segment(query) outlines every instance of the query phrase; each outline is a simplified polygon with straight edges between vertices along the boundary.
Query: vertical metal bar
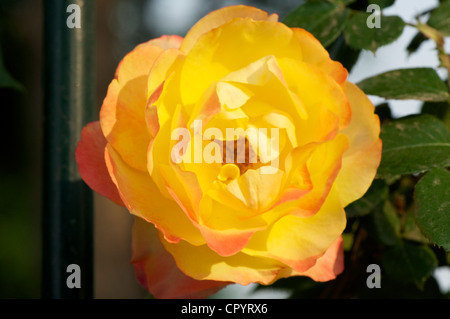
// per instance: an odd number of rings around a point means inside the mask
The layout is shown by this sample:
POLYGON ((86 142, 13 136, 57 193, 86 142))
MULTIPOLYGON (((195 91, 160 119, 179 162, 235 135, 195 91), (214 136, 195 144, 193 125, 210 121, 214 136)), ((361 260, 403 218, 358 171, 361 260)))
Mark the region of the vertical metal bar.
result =
MULTIPOLYGON (((44 0, 44 48, 45 52, 44 71, 45 76, 44 131, 44 160, 43 223, 42 297, 47 298, 93 298, 93 222, 92 193, 80 178, 74 153, 83 125, 93 120, 95 101, 94 59, 95 55, 94 29, 95 25, 94 16, 95 0, 44 0), (80 267, 81 288, 74 287, 69 288, 66 283, 73 270, 67 273, 67 267, 73 263, 80 267), (68 17, 73 23, 77 18, 75 10, 67 12, 67 7, 72 4, 79 5, 80 28, 67 26, 68 17)), ((71 277, 75 283, 77 277, 71 277)))

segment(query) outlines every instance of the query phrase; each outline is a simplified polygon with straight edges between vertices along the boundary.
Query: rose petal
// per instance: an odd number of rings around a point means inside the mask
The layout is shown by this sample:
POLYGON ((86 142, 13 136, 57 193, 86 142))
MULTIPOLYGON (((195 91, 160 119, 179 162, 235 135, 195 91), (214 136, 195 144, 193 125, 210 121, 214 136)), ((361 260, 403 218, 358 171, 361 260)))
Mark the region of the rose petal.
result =
POLYGON ((177 71, 181 66, 185 56, 184 56, 183 52, 176 48, 172 48, 164 51, 159 55, 153 64, 150 71, 147 82, 147 95, 148 97, 170 76, 172 72, 177 71))
POLYGON ((270 104, 273 108, 289 112, 297 121, 297 117, 304 120, 308 117, 307 113, 301 100, 290 89, 289 83, 286 82, 283 72, 274 55, 265 56, 241 69, 230 73, 220 80, 225 81, 236 82, 249 85, 241 85, 248 89, 252 94, 265 102, 270 104))
POLYGON ((344 270, 344 256, 343 241, 341 236, 339 236, 328 249, 325 254, 318 259, 315 265, 306 271, 302 274, 311 278, 316 281, 322 282, 332 280, 344 270))
POLYGON ((234 18, 244 18, 248 17, 255 20, 278 21, 278 14, 273 14, 269 15, 264 11, 254 7, 241 5, 230 6, 211 12, 196 23, 189 31, 186 35, 184 40, 181 46, 181 50, 185 52, 189 52, 203 33, 207 33, 207 32, 224 24, 234 18))
POLYGON ((340 203, 338 196, 332 191, 328 196, 321 208, 316 214, 310 217, 299 217, 292 215, 287 215, 276 222, 267 230, 256 233, 243 251, 249 255, 266 257, 278 260, 289 266, 296 272, 304 272, 315 264, 317 258, 321 256, 340 235, 344 229, 346 224, 346 217, 345 212, 340 203))
POLYGON ((132 247, 132 258, 131 262, 135 268, 136 276, 140 284, 149 290, 155 298, 165 299, 182 298, 205 298, 221 289, 230 283, 207 280, 196 280, 184 274, 176 265, 172 256, 162 246, 155 227, 149 223, 139 218, 135 218, 132 235, 133 236, 132 247))
MULTIPOLYGON (((329 75, 324 71, 316 66, 300 61, 287 58, 280 58, 279 63, 285 78, 290 88, 298 97, 302 102, 309 116, 308 118, 298 125, 301 131, 299 134, 314 137, 318 134, 315 132, 323 132, 321 136, 333 130, 333 126, 330 128, 324 127, 322 123, 327 120, 327 116, 319 117, 315 114, 321 109, 326 108, 338 117, 339 121, 339 128, 342 129, 350 123, 351 115, 351 108, 343 88, 329 75), (307 129, 303 128, 307 124, 307 129), (319 127, 315 129, 314 125, 319 127)), ((323 115, 328 115, 322 112, 323 115)))
POLYGON ((337 83, 344 87, 348 75, 348 71, 344 68, 340 62, 331 60, 328 52, 316 38, 309 32, 304 29, 300 28, 291 28, 291 29, 299 41, 302 45, 303 61, 309 64, 311 64, 319 68, 324 72, 328 74, 335 79, 337 83))
POLYGON ((255 257, 240 252, 232 256, 226 257, 220 256, 206 245, 198 246, 194 246, 184 241, 177 243, 170 243, 163 241, 162 243, 168 252, 173 256, 178 267, 189 276, 198 280, 206 280, 229 281, 245 285, 255 282, 266 284, 270 283, 276 278, 278 271, 284 266, 279 262, 267 258, 255 257))
POLYGON ((157 57, 167 48, 177 46, 181 43, 181 38, 177 36, 165 36, 139 45, 132 51, 125 56, 118 66, 116 73, 116 77, 110 84, 100 112, 100 121, 103 133, 108 141, 120 154, 127 163, 133 167, 143 171, 146 171, 146 153, 150 138, 145 119, 145 111, 147 104, 147 78, 149 71, 157 57))
POLYGON ((241 252, 229 257, 223 257, 214 253, 206 246, 193 246, 185 242, 173 243, 162 241, 162 243, 167 250, 174 258, 178 266, 183 272, 192 277, 201 280, 207 279, 221 281, 229 281, 245 285, 252 283, 258 283, 267 285, 271 284, 278 279, 293 276, 308 276, 317 281, 326 281, 334 279, 343 269, 343 248, 342 239, 339 235, 331 244, 321 256, 317 256, 314 264, 304 272, 298 272, 280 262, 273 259, 251 255, 241 252), (202 259, 201 263, 197 262, 202 259))
POLYGON ((230 256, 234 255, 240 251, 246 246, 250 239, 256 231, 255 229, 238 230, 234 229, 223 230, 219 230, 208 227, 204 225, 198 225, 199 229, 206 241, 209 248, 216 253, 221 256, 230 256))
POLYGON ((315 265, 303 272, 297 272, 290 268, 286 268, 281 270, 278 274, 277 279, 289 277, 294 276, 307 276, 316 281, 321 282, 329 281, 335 279, 344 269, 344 256, 343 241, 341 236, 336 239, 323 255, 316 260, 315 265))
POLYGON ((299 217, 308 217, 314 215, 320 208, 326 199, 341 168, 342 157, 348 146, 348 140, 345 135, 340 134, 333 140, 319 144, 311 154, 307 168, 310 180, 307 180, 305 185, 312 184, 312 189, 301 197, 290 201, 285 201, 274 207, 268 214, 267 218, 271 218, 274 221, 280 217, 279 214, 293 214, 299 217))
POLYGON ((256 21, 249 18, 236 18, 216 29, 212 30, 200 37, 186 57, 185 63, 182 69, 180 87, 182 101, 184 105, 192 104, 199 100, 209 86, 232 72, 242 69, 254 62, 268 56, 281 57, 289 57, 302 60, 301 45, 293 34, 292 30, 285 25, 277 22, 261 21, 256 21))
POLYGON ((119 205, 124 206, 117 189, 110 176, 106 165, 104 155, 107 142, 101 130, 100 123, 97 121, 87 124, 82 130, 81 135, 81 139, 78 144, 75 153, 76 159, 81 177, 93 190, 108 198, 119 205))
POLYGON ((382 142, 379 138, 380 128, 380 122, 378 117, 374 112, 374 107, 366 95, 354 84, 347 82, 346 87, 346 92, 352 107, 353 116, 350 125, 341 132, 349 138, 349 148, 344 154, 341 169, 335 181, 336 188, 340 195, 341 201, 344 207, 362 196, 367 190, 371 184, 374 178, 381 159, 382 142))
POLYGON ((203 244, 204 240, 199 231, 194 227, 189 219, 175 201, 169 199, 162 196, 155 184, 150 177, 147 172, 142 172, 133 168, 126 164, 117 152, 108 144, 105 156, 109 172, 112 177, 127 208, 131 213, 152 223, 163 232, 167 240, 174 242, 184 239, 194 244, 203 244))
POLYGON ((197 221, 198 206, 202 193, 195 174, 191 172, 182 170, 174 161, 172 152, 176 144, 185 142, 184 141, 178 142, 172 140, 172 134, 177 129, 183 129, 187 131, 186 125, 180 105, 174 111, 170 122, 163 123, 162 126, 153 140, 148 152, 148 171, 152 177, 159 189, 163 194, 170 195, 193 221, 197 221), (156 148, 157 152, 153 152, 156 148), (156 171, 153 167, 157 167, 156 171))

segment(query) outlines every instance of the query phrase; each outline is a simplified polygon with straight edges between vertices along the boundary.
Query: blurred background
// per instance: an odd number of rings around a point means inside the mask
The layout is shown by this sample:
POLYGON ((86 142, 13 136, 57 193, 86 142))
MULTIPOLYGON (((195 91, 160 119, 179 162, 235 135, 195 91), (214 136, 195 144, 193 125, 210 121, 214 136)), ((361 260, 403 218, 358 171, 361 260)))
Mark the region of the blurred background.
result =
MULTIPOLYGON (((41 254, 42 176, 43 68, 43 11, 42 0, 0 0, 0 51, 5 69, 18 83, 16 88, 0 88, 0 139, 3 149, 0 159, 0 298, 40 298, 41 280, 41 254)), ((184 36, 189 28, 200 18, 214 9, 233 4, 249 4, 279 15, 281 20, 292 10, 301 4, 302 0, 254 0, 250 1, 218 0, 96 0, 96 91, 98 111, 106 94, 108 84, 113 79, 116 67, 121 58, 138 44, 164 34, 176 34, 184 36)), ((144 298, 149 295, 136 281, 133 269, 129 262, 131 257, 130 246, 132 218, 128 212, 100 196, 95 196, 95 298, 144 298)), ((350 75, 350 80, 355 82, 372 75, 396 68, 415 66, 426 66, 435 67, 439 64, 431 41, 425 42, 417 52, 409 56, 405 49, 415 33, 407 27, 398 41, 377 51, 376 55, 370 52, 363 52, 350 75)), ((412 23, 416 14, 437 6, 438 0, 397 0, 395 5, 385 11, 385 15, 396 14, 412 23)), ((413 101, 390 102, 393 114, 399 116, 419 112, 420 104, 413 101)), ((233 287, 224 292, 237 297, 260 297, 252 293, 252 287, 233 287)), ((437 277, 441 277, 442 289, 449 289, 450 281, 444 269, 437 277)), ((283 292, 273 293, 263 297, 283 298, 283 292)), ((374 103, 382 102, 373 98, 374 103)), ((447 53, 450 48, 447 42, 447 53)))

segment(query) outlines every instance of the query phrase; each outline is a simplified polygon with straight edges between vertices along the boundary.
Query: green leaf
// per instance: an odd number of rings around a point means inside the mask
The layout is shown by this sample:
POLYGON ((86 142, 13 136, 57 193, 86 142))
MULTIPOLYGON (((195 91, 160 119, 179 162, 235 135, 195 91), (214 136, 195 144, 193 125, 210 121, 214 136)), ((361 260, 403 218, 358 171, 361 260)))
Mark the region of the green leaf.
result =
POLYGON ((424 245, 415 245, 404 241, 397 245, 389 248, 383 255, 383 266, 385 271, 392 277, 401 282, 413 282, 421 289, 422 289, 427 278, 432 275, 433 271, 438 266, 437 258, 431 249, 424 245))
POLYGON ((439 168, 431 171, 423 176, 416 186, 414 195, 416 206, 416 212, 415 216, 416 222, 424 235, 436 244, 442 247, 447 251, 450 251, 450 172, 443 168, 439 168))
POLYGON ((382 127, 380 136, 383 142, 382 159, 377 174, 378 177, 385 178, 390 178, 397 175, 416 173, 424 172, 436 167, 445 167, 450 165, 450 134, 443 122, 430 115, 424 114, 422 115, 409 117, 390 122, 382 127))
POLYGON ((384 203, 374 210, 372 214, 368 216, 365 221, 365 226, 369 234, 384 245, 391 246, 398 245, 400 241, 399 235, 400 225, 398 217, 396 213, 395 209, 389 201, 385 201, 384 203))
POLYGON ((374 76, 361 81, 358 85, 366 94, 379 96, 388 99, 400 99, 398 100, 411 99, 436 102, 445 101, 449 100, 449 94, 447 88, 434 69, 428 68, 414 68, 410 69, 402 69, 390 71, 380 74, 374 76))
POLYGON ((418 31, 409 44, 406 49, 407 49, 408 53, 411 54, 417 51, 420 47, 428 38, 420 32, 419 33, 418 31))
POLYGON ((283 22, 290 27, 298 27, 303 28, 312 33, 322 44, 325 47, 334 42, 341 33, 344 27, 349 11, 344 5, 336 3, 326 2, 309 2, 303 5, 302 5, 288 15, 283 22))
POLYGON ((437 103, 431 102, 425 102, 422 106, 421 113, 426 114, 430 114, 435 116, 440 119, 444 119, 446 115, 450 110, 450 103, 446 102, 435 102, 437 103))
POLYGON ((422 106, 421 113, 426 114, 430 114, 435 116, 444 122, 444 123, 449 130, 450 128, 450 101, 448 102, 435 102, 437 103, 429 102, 425 102, 422 106))
POLYGON ((425 237, 415 221, 415 214, 413 204, 410 209, 406 212, 403 223, 403 231, 401 235, 402 238, 422 243, 426 244, 430 244, 430 240, 425 237))
POLYGON ((362 198, 354 202, 345 208, 346 214, 349 218, 353 217, 362 216, 366 215, 370 213, 382 202, 387 199, 388 193, 388 188, 384 180, 376 179, 362 198))
POLYGON ((344 35, 346 40, 349 45, 357 49, 365 49, 374 52, 380 47, 393 42, 401 35, 405 25, 404 21, 399 16, 380 16, 380 28, 370 28, 368 25, 368 19, 370 22, 374 18, 373 14, 362 12, 355 12, 347 21, 344 30, 344 35))
POLYGON ((450 36, 450 0, 445 0, 447 1, 442 1, 442 2, 437 8, 432 11, 430 16, 427 22, 428 25, 437 30, 441 32, 446 36, 450 36))

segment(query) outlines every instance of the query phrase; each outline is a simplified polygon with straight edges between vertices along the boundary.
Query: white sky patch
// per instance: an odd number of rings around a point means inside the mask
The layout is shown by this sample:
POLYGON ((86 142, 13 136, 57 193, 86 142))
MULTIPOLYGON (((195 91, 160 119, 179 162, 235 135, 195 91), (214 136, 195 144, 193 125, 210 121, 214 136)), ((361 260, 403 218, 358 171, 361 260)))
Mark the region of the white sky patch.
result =
POLYGON ((200 8, 205 5, 205 1, 201 0, 154 0, 150 1, 147 1, 144 7, 143 13, 144 17, 144 23, 147 28, 159 34, 178 34, 183 36, 187 29, 191 27, 201 15, 199 15, 200 8))

